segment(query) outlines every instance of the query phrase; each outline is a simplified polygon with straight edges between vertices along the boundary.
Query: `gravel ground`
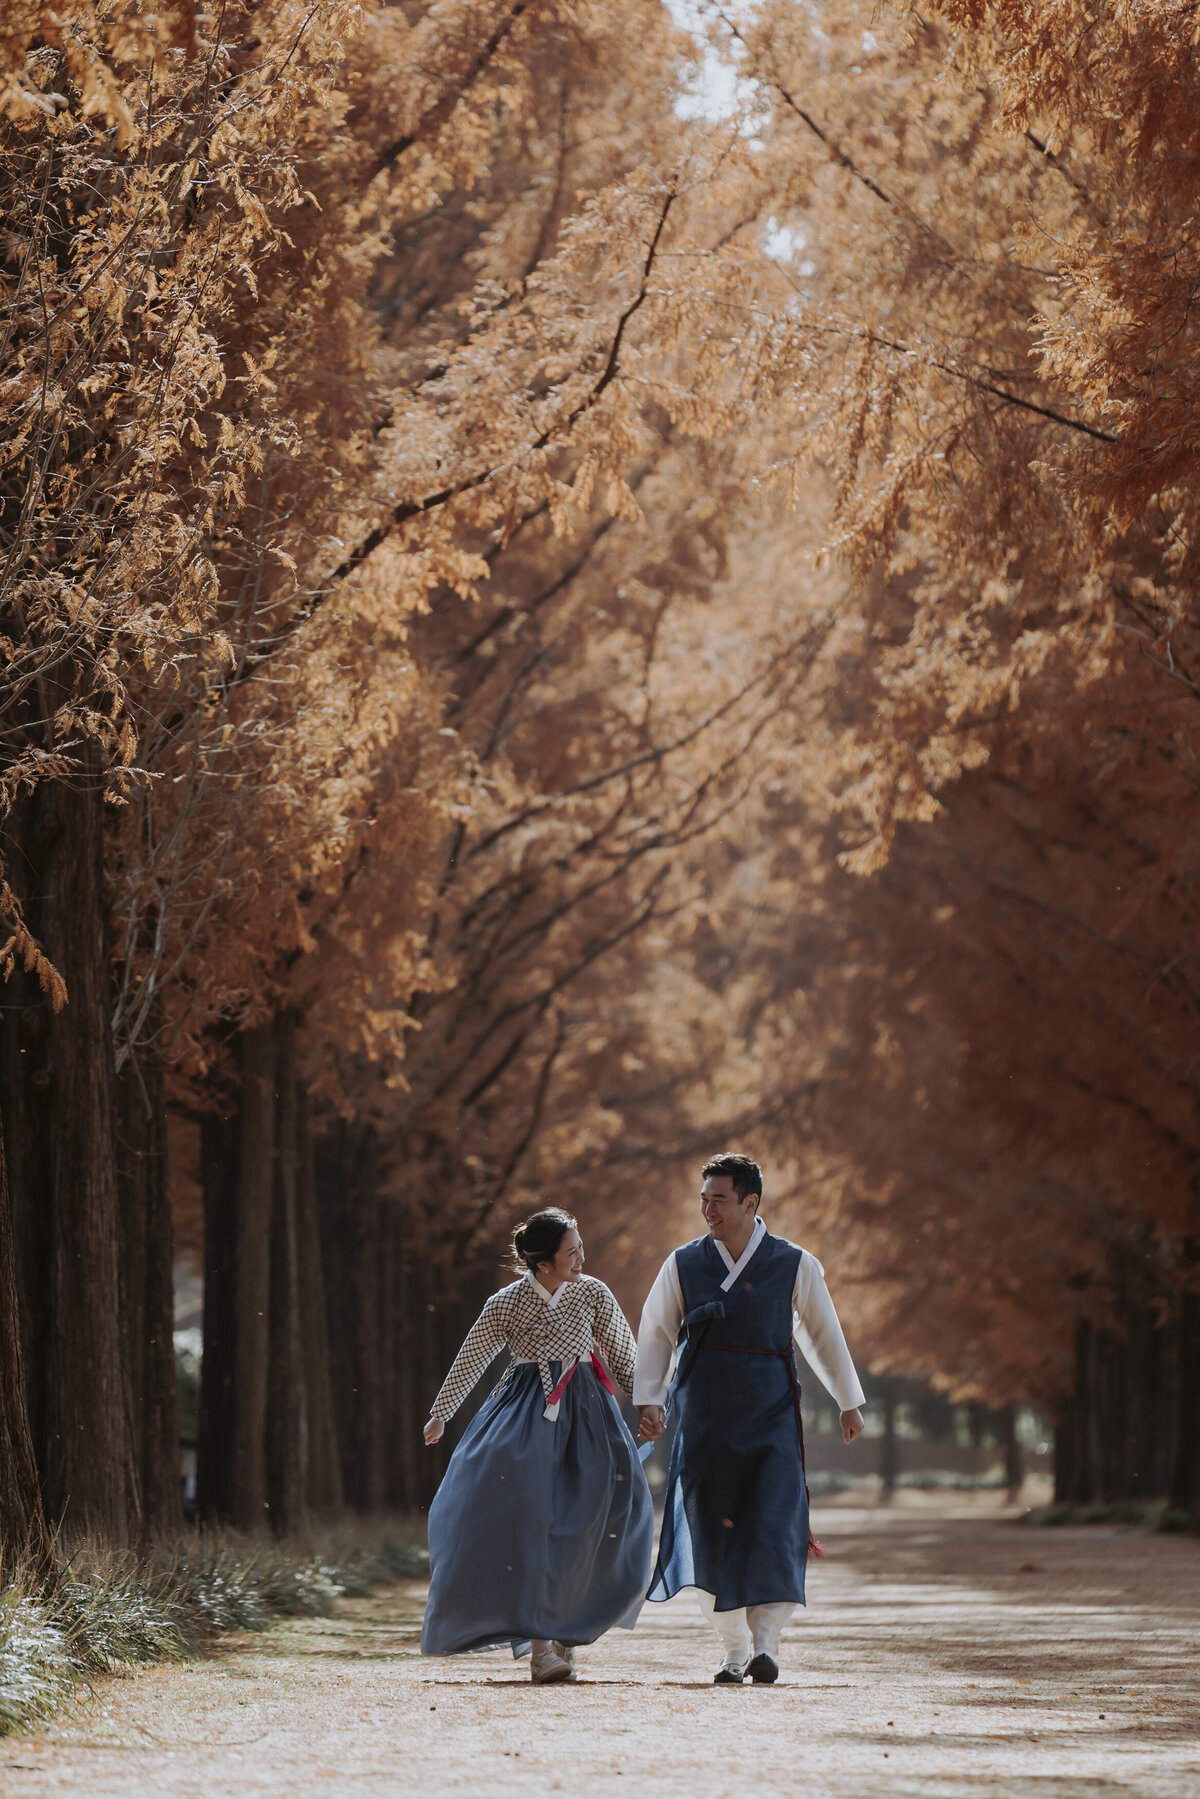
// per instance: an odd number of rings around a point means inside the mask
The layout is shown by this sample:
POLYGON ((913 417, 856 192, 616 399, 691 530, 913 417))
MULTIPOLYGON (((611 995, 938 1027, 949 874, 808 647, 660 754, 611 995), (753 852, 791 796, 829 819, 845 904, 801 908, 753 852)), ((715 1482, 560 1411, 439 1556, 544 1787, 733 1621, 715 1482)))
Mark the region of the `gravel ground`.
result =
POLYGON ((585 1653, 577 1686, 532 1690, 525 1670, 501 1653, 426 1662, 416 1652, 423 1589, 416 1583, 344 1605, 335 1619, 292 1624, 224 1644, 201 1662, 105 1681, 66 1718, 36 1735, 0 1743, 0 1792, 7 1795, 176 1796, 359 1799, 366 1793, 509 1795, 641 1793, 647 1799, 745 1799, 748 1789, 833 1799, 1096 1799, 1200 1799, 1200 1712, 1196 1703, 1200 1541, 1107 1527, 1026 1529, 996 1511, 825 1508, 815 1518, 829 1557, 811 1570, 809 1608, 785 1634, 783 1675, 777 1687, 713 1688, 719 1653, 690 1596, 647 1608, 634 1634, 615 1633, 585 1653))

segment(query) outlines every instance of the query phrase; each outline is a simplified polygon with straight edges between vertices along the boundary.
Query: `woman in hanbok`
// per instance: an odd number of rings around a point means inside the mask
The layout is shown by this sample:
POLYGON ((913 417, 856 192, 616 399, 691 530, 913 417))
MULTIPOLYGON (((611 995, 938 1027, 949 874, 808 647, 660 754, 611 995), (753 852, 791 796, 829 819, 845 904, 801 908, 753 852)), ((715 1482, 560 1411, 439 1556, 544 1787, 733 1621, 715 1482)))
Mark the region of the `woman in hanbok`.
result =
POLYGON ((616 1625, 633 1628, 646 1591, 652 1558, 653 1506, 636 1446, 618 1407, 613 1380, 630 1392, 636 1348, 628 1324, 608 1287, 583 1273, 584 1253, 576 1221, 554 1207, 536 1214, 513 1233, 513 1254, 522 1276, 487 1300, 434 1402, 424 1441, 431 1445, 499 1352, 507 1348, 513 1360, 456 1447, 429 1514, 430 1592, 422 1632, 422 1653, 437 1656, 509 1645, 517 1657, 532 1649, 531 1678, 537 1685, 569 1680, 575 1675, 574 1651, 616 1625))

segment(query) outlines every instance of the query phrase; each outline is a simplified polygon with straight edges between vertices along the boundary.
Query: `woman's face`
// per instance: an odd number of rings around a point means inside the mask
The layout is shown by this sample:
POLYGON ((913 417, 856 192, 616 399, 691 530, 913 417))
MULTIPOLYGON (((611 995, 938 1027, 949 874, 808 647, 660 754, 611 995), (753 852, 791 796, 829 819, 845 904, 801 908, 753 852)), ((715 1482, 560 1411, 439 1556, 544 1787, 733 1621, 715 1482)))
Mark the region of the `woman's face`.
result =
POLYGON ((585 1260, 584 1250, 578 1231, 572 1227, 565 1232, 558 1249, 552 1261, 538 1263, 538 1275, 543 1284, 556 1286, 565 1281, 577 1281, 582 1274, 585 1260))

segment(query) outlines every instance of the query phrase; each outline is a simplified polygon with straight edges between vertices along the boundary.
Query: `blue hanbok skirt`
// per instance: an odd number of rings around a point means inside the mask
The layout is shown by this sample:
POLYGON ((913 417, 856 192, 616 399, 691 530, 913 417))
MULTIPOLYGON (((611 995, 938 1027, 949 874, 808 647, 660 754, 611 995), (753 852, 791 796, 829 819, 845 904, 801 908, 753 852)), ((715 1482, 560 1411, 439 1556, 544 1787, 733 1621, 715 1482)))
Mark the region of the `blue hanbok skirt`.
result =
MULTIPOLYGON (((590 1363, 581 1363, 562 1396, 556 1421, 543 1417, 546 1401, 536 1364, 522 1364, 478 1412, 455 1451, 429 1513, 430 1592, 421 1635, 422 1654, 443 1655, 511 1645, 515 1654, 525 1653, 532 1638, 589 1644, 615 1625, 633 1628, 648 1585, 653 1547, 653 1506, 635 1444, 614 1397, 601 1383, 590 1363)), ((563 1364, 550 1365, 556 1382, 563 1364)))

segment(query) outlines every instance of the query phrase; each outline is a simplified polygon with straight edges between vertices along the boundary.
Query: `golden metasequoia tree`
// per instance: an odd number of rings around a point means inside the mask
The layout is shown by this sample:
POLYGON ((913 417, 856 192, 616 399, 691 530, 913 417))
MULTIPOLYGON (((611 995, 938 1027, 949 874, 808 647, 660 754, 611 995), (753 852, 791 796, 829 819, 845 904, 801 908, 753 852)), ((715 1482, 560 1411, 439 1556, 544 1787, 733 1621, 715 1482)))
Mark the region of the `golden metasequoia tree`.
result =
POLYGON ((760 140, 767 206, 792 294, 757 374, 796 431, 780 477, 819 467, 830 486, 828 544, 846 565, 860 635, 817 735, 805 722, 802 759, 763 819, 779 840, 752 865, 795 897, 791 982, 780 974, 778 925, 763 929, 760 974, 744 979, 745 1071, 787 1067, 785 1091, 808 1094, 803 1129, 789 1134, 810 1212, 853 1236, 865 1284, 862 1317, 876 1351, 1006 1398, 1037 1391, 1062 1401, 1060 1482, 1068 1496, 1120 1498, 1167 1491, 1195 1510, 1196 1219, 1191 790, 1194 778, 1195 624, 1187 604, 1195 531, 1191 198, 1197 153, 1194 25, 1182 8, 1132 5, 1117 16, 983 4, 873 13, 867 7, 704 9, 714 44, 734 60, 760 140))
POLYGON ((517 1092, 571 1062, 574 1117, 558 1147, 612 1133, 578 1088, 599 1033, 568 1009, 631 940, 685 911, 671 857, 745 793, 762 728, 752 715, 800 678, 824 627, 787 633, 779 618, 696 681, 680 665, 708 633, 641 586, 607 618, 585 583, 557 608, 538 598, 538 559, 562 595, 610 532, 635 583, 645 570, 637 487, 662 490, 663 539, 695 528, 720 560, 713 510, 750 475, 717 459, 711 493, 669 497, 668 440, 728 434, 744 415, 726 379, 728 306, 752 290, 754 265, 730 239, 725 143, 683 123, 670 105, 689 48, 657 8, 495 4, 456 9, 263 8, 141 17, 131 6, 24 18, 5 41, 13 76, 5 148, 13 216, 7 397, 18 424, 7 461, 7 961, 22 1008, 7 1031, 5 1077, 32 1431, 49 1508, 121 1536, 172 1515, 163 1106, 200 1116, 207 1190, 229 1213, 212 1233, 212 1314, 226 1341, 210 1358, 225 1511, 244 1522, 301 1520, 305 1483, 291 1450, 307 1436, 325 1441, 322 1491, 330 1495, 328 1382, 304 1363, 297 1321, 319 1260, 305 1110, 312 1092, 405 1138, 405 1055, 415 1026, 444 1048, 428 1079, 470 1115, 476 1146, 448 1165, 479 1189, 463 1199, 464 1241, 524 1193, 541 1117, 506 1131, 471 1059, 498 1050, 517 1092), (442 1031, 483 968, 495 964, 467 1059, 442 1031), (488 906, 512 927, 500 961, 474 923, 488 906), (446 879, 476 818, 483 841, 467 881, 446 879), (275 1469, 261 1424, 269 1413, 290 1421, 275 1469), (503 575, 503 601, 479 631, 479 592, 503 575), (78 1320, 46 1358, 52 1318, 78 1320))
POLYGON ((420 1503, 436 1462, 416 1455, 420 1415, 519 1208, 572 1203, 628 1303, 684 1220, 696 1157, 730 1142, 763 1146, 777 1174, 773 1215, 858 1278, 851 1310, 879 1366, 921 1368, 975 1396, 1061 1400, 1064 1488, 1117 1492, 1116 1454, 1084 1467, 1097 1406, 1128 1419, 1160 1358, 1165 1399, 1132 1460, 1194 1505, 1186 1373, 1197 1357, 1189 800, 1193 733, 1190 225, 1196 84, 1184 11, 1133 4, 1118 21, 1004 5, 701 7, 696 16, 739 80, 730 118, 681 107, 698 46, 651 0, 162 7, 12 8, 0 35, 6 218, 0 799, 6 1008, 0 1074, 12 1231, 0 1230, 0 1331, 9 1354, 0 1430, 26 1453, 0 1481, 0 1530, 48 1510, 125 1538, 173 1519, 168 1114, 204 1191, 206 1291, 200 1485, 208 1514, 291 1529, 314 1509, 420 1503))
MULTIPOLYGON (((301 1013, 300 1044, 322 1092, 361 1121, 331 1131, 318 1156, 327 1273, 348 1340, 336 1351, 337 1408, 355 1447, 343 1457, 343 1486, 361 1503, 412 1502, 414 1469, 383 1466, 391 1447, 375 1421, 389 1407, 417 1425, 433 1368, 495 1270, 512 1211, 598 1179, 621 1132, 621 1112, 661 1078, 668 1098, 679 1080, 678 1059, 712 1053, 696 1029, 703 994, 693 986, 668 1003, 654 976, 703 903, 706 878, 684 855, 746 798, 788 694, 802 682, 830 632, 832 607, 763 607, 754 633, 744 628, 754 586, 771 562, 746 556, 734 582, 727 573, 729 520, 743 517, 753 467, 731 441, 709 453, 703 443, 727 407, 717 343, 700 345, 711 366, 708 396, 679 340, 696 331, 697 298, 674 279, 728 235, 730 197, 713 181, 679 197, 635 171, 623 190, 610 185, 532 280, 525 272, 532 224, 553 241, 528 196, 550 197, 537 164, 519 189, 522 228, 486 214, 464 221, 451 206, 425 229, 452 234, 457 256, 430 256, 433 269, 460 270, 464 229, 521 256, 510 277, 569 312, 572 290, 587 302, 573 325, 585 376, 567 391, 571 443, 533 471, 505 470, 459 499, 460 529, 488 574, 469 609, 443 589, 408 632, 415 664, 443 699, 442 725, 404 785, 435 774, 451 817, 422 925, 420 987, 390 1012, 404 1057, 381 1055, 362 975, 381 984, 378 930, 414 889, 413 861, 376 829, 364 838, 348 884, 313 911, 313 953, 280 966, 280 994, 301 1013), (611 269, 608 244, 634 241, 638 254, 611 269), (452 749, 461 776, 451 789, 436 772, 452 749), (497 524, 495 492, 520 479, 497 524), (626 454, 618 481, 602 458, 626 454), (611 393, 617 423, 598 414, 611 393)), ((441 332, 435 394, 456 374, 464 402, 490 407, 509 343, 527 348, 530 319, 484 316, 458 367, 446 361, 445 332, 461 328, 457 284, 448 284, 436 316, 429 273, 419 289, 427 332, 441 332)), ((633 81, 616 82, 610 62, 585 85, 576 67, 557 69, 582 117, 645 103, 633 81)), ((598 139, 568 112, 564 128, 558 87, 543 80, 537 90, 559 109, 548 147, 578 142, 594 170, 598 139)), ((605 138, 611 177, 627 154, 628 127, 605 138)), ((726 292, 745 290, 741 258, 716 271, 726 292)), ((670 1226, 665 1215, 641 1255, 646 1266, 670 1226)), ((578 177, 556 169, 554 195, 576 192, 578 177)), ((354 576, 370 580, 378 544, 354 576)), ((661 125, 673 140, 680 127, 666 110, 661 125)), ((214 1204, 228 1179, 213 1169, 214 1204)))
POLYGON ((141 18, 137 7, 19 11, 6 29, 3 176, 6 215, 5 328, 3 803, 6 842, 3 957, 15 1006, 6 1018, 6 1136, 25 1324, 30 1413, 47 1505, 57 1515, 70 1495, 77 1522, 121 1537, 172 1515, 175 1499, 169 1320, 169 1237, 164 1237, 163 1194, 141 1177, 162 1161, 154 1142, 137 1143, 138 1091, 119 1079, 113 1031, 111 890, 122 872, 106 859, 106 798, 119 804, 158 774, 139 753, 165 703, 170 730, 187 733, 232 654, 218 619, 221 539, 239 536, 245 497, 294 426, 235 396, 261 379, 253 362, 226 356, 235 314, 254 298, 258 268, 284 240, 282 217, 305 204, 288 146, 299 118, 323 108, 347 15, 331 6, 319 18, 285 6, 258 14, 255 36, 239 15, 206 42, 188 7, 141 18))
MULTIPOLYGON (((129 1140, 137 1176, 162 1159, 143 1139, 144 1055, 200 1066, 204 1031, 278 998, 281 967, 309 944, 303 898, 318 914, 349 876, 368 827, 398 831, 405 868, 451 788, 427 753, 420 782, 404 782, 405 737, 436 735, 404 645, 404 621, 440 583, 463 592, 484 564, 457 544, 424 477, 440 460, 426 438, 444 403, 412 400, 377 323, 370 278, 396 223, 487 178, 487 135, 465 128, 505 96, 515 117, 528 96, 503 60, 506 38, 551 16, 520 5, 423 18, 282 6, 192 20, 190 11, 141 21, 135 7, 20 18, 4 44, 12 73, 5 150, 12 220, 5 400, 15 424, 6 451, 7 962, 26 1001, 9 1043, 9 1136, 29 1343, 41 1347, 53 1317, 61 1367, 35 1353, 32 1422, 52 1511, 71 1493, 77 1519, 120 1534, 138 1528, 161 1442, 139 1442, 131 1349, 156 1344, 159 1389, 170 1380, 160 1289, 120 1291, 131 1263, 163 1270, 161 1219, 120 1203, 120 1148, 129 1140), (405 512, 429 523, 415 544, 400 532, 405 512)), ((491 411, 514 374, 497 364, 442 431, 463 436, 468 491, 520 448, 491 411)), ((402 917, 391 940, 375 1037, 394 1042, 416 976, 402 917)), ((550 415, 533 431, 534 460, 556 439, 550 415)), ((593 398, 586 379, 573 398, 577 417, 593 398)))

